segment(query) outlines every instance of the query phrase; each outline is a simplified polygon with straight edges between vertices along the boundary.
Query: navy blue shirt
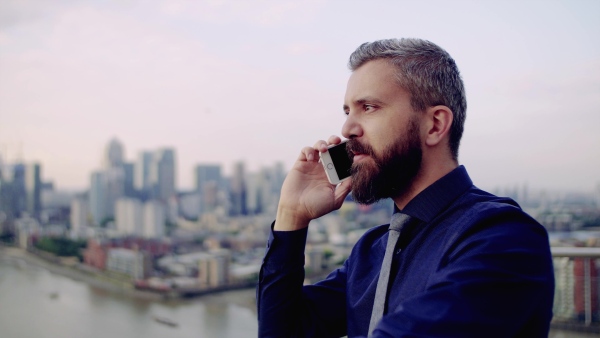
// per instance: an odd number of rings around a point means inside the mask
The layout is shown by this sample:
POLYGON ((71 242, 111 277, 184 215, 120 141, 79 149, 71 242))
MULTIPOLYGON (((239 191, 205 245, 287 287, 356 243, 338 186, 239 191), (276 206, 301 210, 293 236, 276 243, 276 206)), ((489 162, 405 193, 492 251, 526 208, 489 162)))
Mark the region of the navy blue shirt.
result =
MULTIPOLYGON (((497 197, 475 187, 464 168, 460 166, 427 188, 409 202, 402 212, 414 218, 402 231, 398 245, 401 250, 393 258, 386 312, 374 332, 375 337, 547 337, 551 318, 554 292, 554 276, 547 231, 510 199, 497 197)), ((344 265, 316 284, 304 286, 304 249, 308 229, 286 232, 272 230, 259 278, 257 301, 260 337, 352 337, 367 336, 378 276, 385 251, 389 224, 372 228, 358 241, 344 265)))

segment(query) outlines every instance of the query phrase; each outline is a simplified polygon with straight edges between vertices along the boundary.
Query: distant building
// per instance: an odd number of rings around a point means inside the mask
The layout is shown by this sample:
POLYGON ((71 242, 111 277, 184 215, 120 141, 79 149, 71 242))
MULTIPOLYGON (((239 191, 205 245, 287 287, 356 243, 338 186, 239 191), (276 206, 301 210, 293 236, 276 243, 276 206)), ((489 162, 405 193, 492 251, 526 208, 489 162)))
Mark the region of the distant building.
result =
POLYGON ((110 248, 108 252, 106 264, 106 270, 121 273, 129 276, 135 279, 144 279, 151 275, 152 269, 152 264, 150 258, 142 252, 135 250, 119 248, 110 248))
POLYGON ((144 224, 142 204, 139 200, 132 198, 121 198, 116 201, 115 210, 115 224, 118 232, 123 235, 127 235, 142 236, 144 232, 144 224))
POLYGON ((106 268, 107 253, 108 249, 103 246, 102 243, 97 240, 93 239, 88 239, 87 246, 83 253, 84 263, 89 266, 102 270, 106 268))
POLYGON ((219 188, 222 186, 222 181, 221 166, 217 164, 202 164, 196 166, 194 170, 195 182, 196 191, 200 193, 204 192, 204 186, 210 182, 215 182, 219 188))
POLYGON ((151 197, 158 200, 167 201, 172 196, 176 194, 176 177, 175 154, 174 149, 167 148, 156 151, 153 155, 153 159, 149 174, 150 184, 152 188, 151 197))
POLYGON ((149 238, 159 238, 165 236, 166 211, 163 202, 152 200, 145 203, 143 208, 143 233, 144 237, 149 238))
POLYGON ((27 216, 25 216, 15 220, 15 223, 17 242, 20 248, 27 249, 31 244, 32 240, 32 236, 40 233, 41 229, 40 225, 37 219, 27 216))
POLYGON ((234 216, 247 215, 247 189, 245 173, 244 164, 243 162, 236 162, 234 166, 233 174, 230 181, 230 188, 229 186, 231 204, 230 211, 230 215, 234 216))
POLYGON ((106 147, 103 159, 103 165, 105 169, 118 168, 122 167, 124 160, 124 149, 123 145, 120 141, 116 139, 112 139, 106 147))
POLYGON ((306 261, 305 265, 306 269, 313 273, 318 273, 322 272, 323 268, 324 260, 324 249, 317 247, 307 247, 305 254, 305 261, 306 261))
POLYGON ((198 278, 200 285, 211 287, 217 287, 227 285, 230 281, 230 270, 231 254, 229 250, 223 249, 212 251, 201 258, 198 263, 198 278))
POLYGON ((89 207, 93 223, 96 225, 100 225, 107 218, 113 216, 109 213, 108 180, 106 173, 102 171, 96 171, 91 174, 90 182, 89 201, 89 207))
POLYGON ((135 164, 134 172, 134 187, 140 194, 143 198, 147 198, 151 192, 152 188, 150 177, 151 168, 153 160, 153 153, 148 151, 144 151, 139 153, 135 164))
POLYGON ((41 165, 37 163, 26 165, 25 172, 26 204, 26 210, 32 217, 39 218, 40 213, 42 208, 41 199, 42 184, 41 175, 41 165))
POLYGON ((82 230, 89 226, 89 203, 86 198, 77 197, 72 200, 71 204, 70 217, 71 230, 72 234, 76 235, 82 232, 82 230))

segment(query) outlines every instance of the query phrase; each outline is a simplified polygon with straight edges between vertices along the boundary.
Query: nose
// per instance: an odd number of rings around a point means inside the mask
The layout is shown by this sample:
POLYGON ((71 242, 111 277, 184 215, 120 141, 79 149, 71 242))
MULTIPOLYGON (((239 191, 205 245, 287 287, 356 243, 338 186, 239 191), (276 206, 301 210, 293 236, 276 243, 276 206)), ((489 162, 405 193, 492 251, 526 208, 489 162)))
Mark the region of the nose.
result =
POLYGON ((345 138, 349 139, 353 138, 360 137, 363 135, 363 130, 361 125, 357 119, 355 114, 351 114, 353 113, 351 111, 347 116, 347 118, 345 122, 342 127, 342 134, 345 138))

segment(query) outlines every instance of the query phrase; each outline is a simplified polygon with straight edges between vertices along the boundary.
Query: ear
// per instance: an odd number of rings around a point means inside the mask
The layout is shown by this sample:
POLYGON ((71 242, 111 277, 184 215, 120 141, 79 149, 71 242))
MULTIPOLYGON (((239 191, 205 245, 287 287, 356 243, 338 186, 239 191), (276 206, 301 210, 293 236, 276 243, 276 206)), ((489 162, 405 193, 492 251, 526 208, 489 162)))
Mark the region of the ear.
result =
POLYGON ((453 113, 447 106, 440 105, 427 108, 426 113, 427 120, 426 127, 425 144, 429 146, 436 146, 445 140, 447 141, 453 119, 453 113))

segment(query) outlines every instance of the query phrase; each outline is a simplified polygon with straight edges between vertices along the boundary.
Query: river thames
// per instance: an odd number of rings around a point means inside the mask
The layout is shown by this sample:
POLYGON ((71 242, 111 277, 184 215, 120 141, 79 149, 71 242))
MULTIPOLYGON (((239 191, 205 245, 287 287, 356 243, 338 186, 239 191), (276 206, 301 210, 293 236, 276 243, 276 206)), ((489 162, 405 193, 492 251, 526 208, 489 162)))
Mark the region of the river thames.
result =
MULTIPOLYGON (((189 299, 160 301, 135 297, 121 292, 109 291, 63 276, 52 273, 42 267, 13 258, 9 259, 0 255, 0 338, 62 338, 67 337, 90 338, 122 337, 135 338, 156 338, 160 337, 181 338, 187 337, 218 338, 233 338, 256 337, 258 327, 255 306, 255 289, 250 289, 231 291, 189 299), (168 319, 174 326, 159 322, 155 318, 168 319)), ((565 331, 552 330, 549 338, 582 338, 599 337, 595 335, 565 331)))
POLYGON ((51 273, 45 269, 22 261, 7 260, 0 257, 0 338, 53 338, 76 337, 81 338, 134 337, 154 338, 215 337, 256 337, 258 327, 255 308, 255 290, 249 289, 232 291, 185 300, 156 301, 142 299, 94 287, 72 279, 51 273), (167 325, 155 320, 156 317, 171 320, 176 326, 167 325))

